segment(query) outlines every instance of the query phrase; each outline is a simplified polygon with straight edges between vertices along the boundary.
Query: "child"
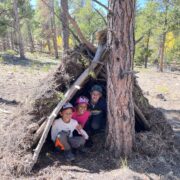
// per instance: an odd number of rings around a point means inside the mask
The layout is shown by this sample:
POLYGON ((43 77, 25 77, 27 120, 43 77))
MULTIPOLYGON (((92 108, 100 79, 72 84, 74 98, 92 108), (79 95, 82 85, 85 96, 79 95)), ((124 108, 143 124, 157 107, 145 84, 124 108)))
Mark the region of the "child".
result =
POLYGON ((55 147, 63 151, 64 151, 64 155, 67 161, 71 161, 75 160, 75 157, 71 150, 73 148, 77 149, 83 147, 85 143, 85 139, 88 139, 88 135, 86 133, 78 123, 76 120, 72 119, 73 110, 73 106, 69 103, 65 103, 67 104, 64 104, 60 112, 61 118, 55 120, 52 126, 51 133, 51 138, 55 144, 55 147), (73 131, 76 130, 77 130, 79 134, 83 135, 74 137, 73 135, 73 131))
MULTIPOLYGON (((77 120, 78 122, 85 130, 88 134, 89 136, 91 136, 92 132, 91 134, 91 121, 90 123, 89 119, 91 115, 91 113, 88 109, 89 101, 86 97, 82 96, 81 96, 77 99, 76 104, 76 108, 74 112, 73 113, 73 119, 77 120)), ((91 147, 93 146, 93 142, 91 138, 92 137, 89 137, 87 141, 86 142, 85 146, 87 147, 91 147)), ((76 135, 77 137, 77 134, 73 134, 76 135)))
POLYGON ((89 128, 90 128, 92 133, 97 132, 101 131, 100 130, 105 128, 106 120, 107 108, 106 101, 102 96, 103 91, 101 86, 97 85, 94 85, 91 89, 90 96, 91 94, 90 104, 91 116, 89 122, 89 128))
POLYGON ((73 113, 72 118, 76 120, 77 120, 77 121, 82 127, 83 129, 85 125, 88 120, 90 115, 90 111, 88 111, 89 100, 86 97, 82 96, 81 96, 77 99, 76 104, 76 108, 74 112, 73 113))

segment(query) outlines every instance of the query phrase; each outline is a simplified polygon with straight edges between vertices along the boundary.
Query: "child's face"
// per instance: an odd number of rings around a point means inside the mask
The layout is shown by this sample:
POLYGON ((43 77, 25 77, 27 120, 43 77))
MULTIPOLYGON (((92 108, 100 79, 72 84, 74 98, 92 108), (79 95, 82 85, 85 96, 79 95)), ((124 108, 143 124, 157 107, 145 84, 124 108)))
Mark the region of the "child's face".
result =
POLYGON ((62 115, 62 120, 66 123, 70 122, 71 118, 72 118, 73 110, 71 108, 67 108, 69 109, 66 109, 61 112, 60 113, 61 117, 62 115))
POLYGON ((87 112, 87 104, 83 103, 79 104, 78 103, 77 110, 78 114, 81 115, 85 113, 86 110, 87 112))
POLYGON ((94 91, 92 92, 91 93, 91 102, 94 104, 96 104, 99 100, 101 96, 101 93, 98 91, 94 91))

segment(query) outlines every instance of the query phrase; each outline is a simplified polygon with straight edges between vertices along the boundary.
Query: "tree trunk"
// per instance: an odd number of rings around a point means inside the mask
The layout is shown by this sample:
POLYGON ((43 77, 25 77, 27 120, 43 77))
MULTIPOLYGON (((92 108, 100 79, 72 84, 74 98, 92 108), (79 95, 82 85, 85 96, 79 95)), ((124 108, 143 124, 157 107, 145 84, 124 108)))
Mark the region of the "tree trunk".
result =
POLYGON ((30 51, 32 54, 35 50, 33 37, 31 29, 31 26, 29 21, 26 22, 27 24, 28 35, 30 46, 30 51))
POLYGON ((51 44, 48 36, 47 43, 49 54, 51 54, 51 44))
POLYGON ((7 31, 6 36, 7 48, 7 49, 11 49, 10 42, 10 35, 9 31, 7 31))
POLYGON ((7 49, 6 42, 5 38, 1 38, 3 39, 2 42, 3 47, 3 51, 6 51, 7 49))
POLYGON ((58 59, 58 53, 57 40, 56 29, 55 18, 54 5, 54 1, 50 1, 51 5, 51 24, 52 36, 53 40, 54 54, 56 59, 58 59))
POLYGON ((169 5, 167 0, 166 2, 165 0, 165 10, 164 14, 165 12, 164 26, 162 35, 162 39, 160 45, 160 72, 163 72, 164 60, 164 51, 166 38, 167 28, 167 24, 168 26, 167 21, 167 15, 169 6, 168 8, 169 5))
POLYGON ((132 70, 132 64, 134 53, 134 16, 135 4, 134 0, 118 1, 109 0, 109 7, 112 11, 108 18, 108 46, 111 47, 110 52, 110 59, 107 64, 107 71, 108 79, 107 81, 108 111, 107 135, 106 142, 106 146, 115 157, 119 157, 123 155, 127 156, 131 154, 132 150, 135 132, 134 123, 135 125, 134 110, 132 92, 133 82, 132 77, 132 73, 128 73, 132 70))
POLYGON ((165 45, 166 33, 163 33, 162 36, 162 40, 160 44, 160 72, 163 72, 164 62, 164 47, 165 45))
POLYGON ((19 48, 20 58, 24 59, 25 58, 24 47, 23 41, 22 39, 22 35, 20 29, 20 24, 19 20, 18 9, 17 5, 18 1, 17 0, 13 0, 13 8, 14 14, 15 18, 14 16, 15 20, 15 28, 18 35, 18 44, 19 48))
POLYGON ((147 39, 146 48, 145 60, 144 63, 145 61, 144 67, 147 68, 148 59, 149 53, 148 54, 149 48, 149 41, 151 33, 151 30, 148 31, 147 39))
POLYGON ((12 50, 16 49, 14 47, 14 38, 15 40, 14 36, 13 29, 11 29, 10 34, 11 48, 12 50))
POLYGON ((62 32, 63 48, 63 54, 65 53, 66 55, 66 52, 69 48, 69 25, 67 15, 66 11, 67 13, 68 11, 68 0, 60 0, 61 6, 61 14, 60 16, 62 24, 62 32))

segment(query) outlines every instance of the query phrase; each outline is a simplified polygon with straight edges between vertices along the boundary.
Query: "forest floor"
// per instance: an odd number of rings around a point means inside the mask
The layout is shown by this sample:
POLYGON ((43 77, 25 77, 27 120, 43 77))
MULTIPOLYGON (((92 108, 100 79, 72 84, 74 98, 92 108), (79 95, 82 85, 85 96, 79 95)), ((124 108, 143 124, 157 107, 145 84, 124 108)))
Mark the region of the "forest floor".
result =
MULTIPOLYGON (((127 160, 121 158, 119 167, 115 166, 113 161, 109 160, 109 157, 104 158, 105 154, 101 159, 101 154, 96 155, 96 149, 92 148, 89 152, 88 158, 85 158, 86 155, 76 155, 81 156, 76 163, 71 164, 64 162, 62 156, 58 156, 57 152, 52 153, 46 150, 45 149, 40 158, 40 162, 35 167, 31 175, 17 177, 1 175, 1 179, 17 179, 15 178, 24 179, 75 179, 99 179, 103 178, 105 180, 118 179, 116 180, 137 179, 180 179, 180 157, 175 158, 172 162, 167 162, 165 158, 159 157, 152 158, 143 156, 136 158, 135 153, 132 159, 127 160)), ((4 58, 0 57, 0 136, 5 133, 11 133, 11 121, 14 121, 14 116, 28 99, 28 97, 34 90, 37 86, 39 82, 43 80, 52 69, 56 68, 59 62, 48 58, 28 54, 29 60, 20 60, 17 58, 11 56, 7 56, 4 58)), ((155 69, 151 68, 148 69, 138 68, 140 72, 138 75, 138 81, 145 95, 153 106, 160 108, 165 115, 168 121, 172 126, 175 133, 175 144, 177 149, 180 150, 180 72, 170 72, 158 73, 155 69)), ((0 153, 0 161, 4 161, 2 156, 0 153)))

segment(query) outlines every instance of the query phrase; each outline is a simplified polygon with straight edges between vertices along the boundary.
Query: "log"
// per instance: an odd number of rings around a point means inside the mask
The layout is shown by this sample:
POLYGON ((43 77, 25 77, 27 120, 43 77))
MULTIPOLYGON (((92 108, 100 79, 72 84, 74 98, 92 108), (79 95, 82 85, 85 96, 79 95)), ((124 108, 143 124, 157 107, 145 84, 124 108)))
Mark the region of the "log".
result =
POLYGON ((106 45, 99 45, 94 58, 91 65, 84 71, 70 88, 65 94, 64 99, 60 101, 56 107, 50 115, 47 120, 47 123, 44 130, 42 135, 36 148, 34 151, 34 153, 31 161, 28 168, 30 172, 37 161, 39 154, 46 139, 49 131, 54 120, 58 114, 63 105, 70 100, 82 85, 84 81, 88 78, 89 74, 89 70, 91 69, 95 69, 95 67, 99 64, 97 63, 93 63, 100 61, 102 54, 107 51, 105 51, 106 47, 106 45))
POLYGON ((150 126, 147 120, 141 111, 135 103, 134 104, 134 109, 136 114, 137 112, 137 114, 140 118, 139 122, 141 123, 143 123, 144 126, 146 130, 150 130, 150 126), (140 121, 141 121, 142 122, 140 122, 140 121))

